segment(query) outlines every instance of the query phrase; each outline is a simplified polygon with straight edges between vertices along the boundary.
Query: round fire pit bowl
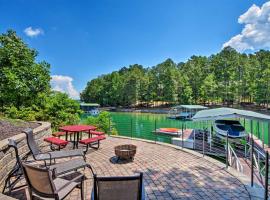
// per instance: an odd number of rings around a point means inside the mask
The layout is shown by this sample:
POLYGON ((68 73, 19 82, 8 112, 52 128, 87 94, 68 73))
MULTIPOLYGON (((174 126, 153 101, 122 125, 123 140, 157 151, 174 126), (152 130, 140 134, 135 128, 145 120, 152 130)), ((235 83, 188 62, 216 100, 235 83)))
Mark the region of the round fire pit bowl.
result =
POLYGON ((115 147, 115 154, 118 158, 119 161, 119 159, 123 159, 128 160, 129 159, 133 160, 136 153, 136 148, 138 148, 134 145, 130 144, 123 144, 125 145, 120 145, 115 147))

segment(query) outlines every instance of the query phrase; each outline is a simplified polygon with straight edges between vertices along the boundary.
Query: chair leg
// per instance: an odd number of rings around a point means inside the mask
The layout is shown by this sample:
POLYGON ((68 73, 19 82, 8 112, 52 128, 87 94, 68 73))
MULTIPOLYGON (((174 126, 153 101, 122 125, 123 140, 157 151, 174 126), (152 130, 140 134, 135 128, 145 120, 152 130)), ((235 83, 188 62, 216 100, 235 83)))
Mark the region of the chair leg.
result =
POLYGON ((87 166, 91 171, 94 177, 94 173, 93 169, 89 163, 87 166))
POLYGON ((84 179, 82 179, 81 184, 80 188, 81 186, 80 190, 81 188, 81 200, 84 200, 84 179))
MULTIPOLYGON (((34 200, 32 191, 29 187, 28 185, 28 193, 30 200, 34 200)), ((26 191, 26 193, 27 193, 27 192, 26 191)))

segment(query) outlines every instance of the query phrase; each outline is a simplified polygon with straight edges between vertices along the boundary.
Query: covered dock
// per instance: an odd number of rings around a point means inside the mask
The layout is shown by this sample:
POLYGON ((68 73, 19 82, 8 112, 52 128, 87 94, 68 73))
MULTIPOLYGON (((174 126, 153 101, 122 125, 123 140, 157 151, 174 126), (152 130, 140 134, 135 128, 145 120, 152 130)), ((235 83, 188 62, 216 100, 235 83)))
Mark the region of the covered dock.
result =
MULTIPOLYGON (((252 120, 256 120, 258 122, 270 122, 270 116, 252 111, 243 110, 230 108, 218 108, 214 109, 204 110, 198 112, 191 118, 195 121, 211 121, 219 119, 228 119, 235 118, 239 119, 241 118, 251 120, 250 127, 251 132, 247 136, 246 141, 242 142, 233 142, 228 140, 228 135, 225 139, 224 147, 225 151, 225 156, 227 166, 230 166, 235 168, 240 172, 245 174, 251 177, 251 184, 257 183, 260 184, 266 188, 268 188, 268 150, 268 145, 264 145, 264 141, 260 141, 253 133, 253 125, 252 120)), ((210 148, 211 146, 212 140, 210 140, 210 148)), ((210 129, 210 136, 212 135, 210 129)))
POLYGON ((209 108, 204 106, 198 105, 178 105, 173 107, 172 107, 170 111, 169 110, 169 114, 168 118, 175 119, 191 119, 198 111, 207 109, 209 108))

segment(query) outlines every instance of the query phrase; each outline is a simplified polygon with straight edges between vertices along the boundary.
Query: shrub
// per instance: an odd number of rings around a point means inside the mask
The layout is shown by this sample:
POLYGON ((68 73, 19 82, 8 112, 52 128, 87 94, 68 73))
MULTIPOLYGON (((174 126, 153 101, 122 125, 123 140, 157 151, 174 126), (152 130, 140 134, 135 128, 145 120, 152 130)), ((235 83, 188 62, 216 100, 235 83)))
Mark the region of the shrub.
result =
POLYGON ((109 133, 110 129, 110 113, 106 111, 102 111, 99 115, 95 117, 96 116, 90 116, 85 119, 82 123, 84 124, 93 125, 97 127, 99 131, 100 130, 106 132, 104 133, 109 133))
POLYGON ((52 128, 57 129, 59 126, 69 124, 75 124, 79 123, 80 119, 80 115, 82 112, 77 101, 71 99, 65 94, 58 92, 53 92, 47 96, 40 96, 39 100, 38 105, 33 105, 30 107, 22 107, 19 109, 13 106, 5 109, 5 116, 14 119, 22 119, 28 121, 32 121, 36 120, 41 121, 48 121, 52 123, 52 128))

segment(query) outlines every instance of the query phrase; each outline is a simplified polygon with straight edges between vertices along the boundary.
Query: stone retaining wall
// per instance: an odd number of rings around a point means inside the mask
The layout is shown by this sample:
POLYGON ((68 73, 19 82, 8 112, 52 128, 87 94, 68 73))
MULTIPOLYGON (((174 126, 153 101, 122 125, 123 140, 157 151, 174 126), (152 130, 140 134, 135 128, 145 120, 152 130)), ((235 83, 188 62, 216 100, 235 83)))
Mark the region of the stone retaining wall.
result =
MULTIPOLYGON (((0 142, 0 187, 1 193, 4 186, 4 183, 8 173, 12 170, 15 164, 16 160, 15 153, 13 149, 8 150, 5 154, 2 150, 6 149, 8 146, 8 138, 1 141, 0 142)), ((51 135, 51 124, 47 122, 39 122, 40 126, 34 129, 34 135, 35 139, 41 148, 46 145, 44 144, 43 138, 47 136, 51 135)), ((17 143, 19 149, 19 154, 21 157, 30 151, 29 150, 27 144, 26 137, 24 133, 22 133, 17 135, 10 137, 10 139, 14 139, 17 143)))

